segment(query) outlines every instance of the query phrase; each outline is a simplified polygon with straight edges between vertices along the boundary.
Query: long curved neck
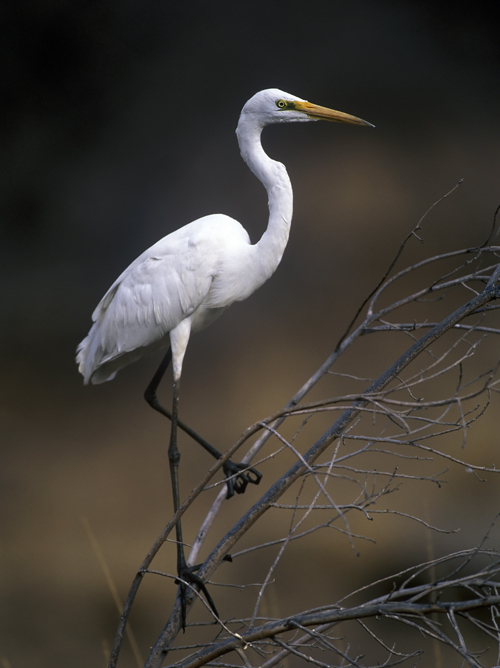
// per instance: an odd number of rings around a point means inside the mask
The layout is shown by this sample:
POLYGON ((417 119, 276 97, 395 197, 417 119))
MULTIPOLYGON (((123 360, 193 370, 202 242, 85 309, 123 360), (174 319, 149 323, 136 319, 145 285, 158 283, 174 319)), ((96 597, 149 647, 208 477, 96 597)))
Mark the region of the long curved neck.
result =
POLYGON ((242 157, 255 176, 263 183, 268 195, 269 217, 268 226, 260 240, 255 246, 262 273, 262 283, 274 273, 282 257, 288 240, 293 211, 293 193, 291 184, 288 174, 284 165, 269 158, 262 148, 261 139, 262 126, 254 122, 247 116, 241 115, 236 132, 242 157))

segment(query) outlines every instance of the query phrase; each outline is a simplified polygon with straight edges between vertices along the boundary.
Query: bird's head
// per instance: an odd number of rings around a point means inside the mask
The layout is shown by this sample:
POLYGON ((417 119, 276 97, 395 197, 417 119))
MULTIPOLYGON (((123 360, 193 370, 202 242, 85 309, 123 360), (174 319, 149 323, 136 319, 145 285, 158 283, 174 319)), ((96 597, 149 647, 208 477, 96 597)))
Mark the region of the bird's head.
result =
POLYGON ((373 127, 371 123, 352 115, 316 105, 278 89, 267 89, 257 93, 247 101, 242 110, 242 116, 252 120, 258 126, 263 127, 269 124, 287 122, 302 122, 322 120, 368 126, 373 127))

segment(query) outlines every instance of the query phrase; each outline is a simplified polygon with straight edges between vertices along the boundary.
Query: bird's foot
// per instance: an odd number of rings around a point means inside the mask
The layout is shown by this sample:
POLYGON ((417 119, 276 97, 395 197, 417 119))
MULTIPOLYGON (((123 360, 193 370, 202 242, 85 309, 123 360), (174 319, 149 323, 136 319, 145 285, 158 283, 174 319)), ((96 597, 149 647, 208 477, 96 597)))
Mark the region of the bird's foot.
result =
POLYGON ((175 581, 179 586, 179 591, 181 606, 181 623, 183 631, 185 631, 186 621, 186 604, 188 591, 191 587, 189 585, 198 587, 199 590, 203 592, 207 602, 216 618, 220 617, 219 616, 217 609, 211 596, 204 582, 195 572, 195 571, 199 569, 201 564, 190 567, 185 564, 178 568, 178 577, 175 581))
POLYGON ((226 477, 227 493, 227 499, 231 498, 235 493, 240 494, 244 493, 248 484, 259 484, 262 477, 262 474, 255 469, 248 466, 242 463, 234 463, 229 460, 223 466, 223 470, 226 477))

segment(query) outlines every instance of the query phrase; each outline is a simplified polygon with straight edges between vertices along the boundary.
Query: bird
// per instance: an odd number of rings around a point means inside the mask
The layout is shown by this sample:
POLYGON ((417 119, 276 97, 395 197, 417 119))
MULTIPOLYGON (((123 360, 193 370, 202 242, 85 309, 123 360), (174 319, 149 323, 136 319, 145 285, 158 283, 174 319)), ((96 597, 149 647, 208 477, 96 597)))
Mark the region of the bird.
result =
MULTIPOLYGON (((85 384, 111 381, 119 370, 149 353, 162 348, 169 349, 144 394, 151 406, 171 419, 170 441, 168 453, 175 511, 179 508, 179 491, 178 470, 180 456, 177 446, 177 428, 181 427, 195 438, 215 457, 221 457, 220 453, 178 419, 179 389, 183 363, 190 336, 212 323, 232 303, 246 299, 270 278, 279 265, 289 238, 293 207, 292 187, 285 165, 268 157, 262 146, 261 134, 264 127, 274 124, 323 120, 373 127, 371 123, 352 115, 317 105, 278 89, 272 88, 255 93, 243 106, 236 131, 241 157, 267 191, 269 212, 267 228, 258 242, 253 245, 245 228, 236 220, 225 214, 213 214, 202 217, 170 233, 137 257, 112 284, 92 314, 94 324, 77 349, 77 362, 85 384), (162 407, 156 396, 156 390, 170 362, 173 368, 173 396, 171 413, 162 407)), ((227 479, 227 497, 243 492, 248 484, 260 482, 260 473, 241 464, 226 462, 224 469, 227 479)), ((177 550, 177 569, 180 583, 183 579, 202 588, 214 612, 218 616, 204 584, 187 565, 184 555, 180 520, 176 525, 177 550)), ((186 609, 182 610, 184 626, 186 609)))

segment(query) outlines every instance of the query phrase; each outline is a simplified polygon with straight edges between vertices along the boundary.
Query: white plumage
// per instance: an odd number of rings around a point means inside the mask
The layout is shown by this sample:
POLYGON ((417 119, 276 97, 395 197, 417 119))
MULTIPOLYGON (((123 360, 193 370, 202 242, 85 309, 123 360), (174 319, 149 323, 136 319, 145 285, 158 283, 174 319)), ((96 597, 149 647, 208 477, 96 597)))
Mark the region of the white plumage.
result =
POLYGON ((181 324, 193 331, 199 330, 215 319, 230 302, 217 288, 217 278, 224 271, 225 249, 228 245, 246 248, 250 246, 247 233, 238 222, 221 215, 211 215, 193 222, 165 237, 139 256, 119 277, 108 291, 93 313, 94 324, 89 334, 80 345, 77 359, 86 382, 100 383, 113 378, 118 370, 148 352, 169 345, 169 334, 181 324))
POLYGON ((191 332, 198 331, 212 322, 231 303, 247 298, 273 274, 281 259, 288 239, 292 215, 292 188, 285 167, 267 156, 263 150, 260 139, 262 128, 271 123, 308 121, 322 119, 366 125, 371 125, 355 117, 314 105, 277 89, 271 89, 258 92, 243 107, 237 129, 237 135, 242 157, 267 190, 269 201, 269 221, 267 230, 257 244, 252 245, 247 233, 239 222, 223 214, 210 215, 199 219, 166 236, 140 255, 116 280, 96 308, 92 316, 94 323, 88 335, 78 346, 77 361, 85 382, 100 383, 112 379, 120 369, 151 351, 171 345, 174 377, 174 383, 179 381, 184 356, 191 332))

